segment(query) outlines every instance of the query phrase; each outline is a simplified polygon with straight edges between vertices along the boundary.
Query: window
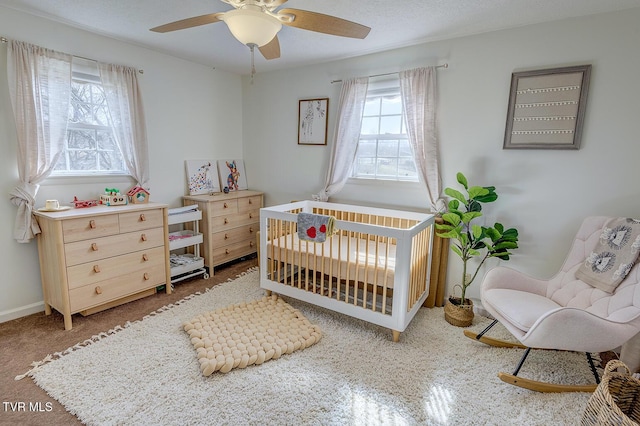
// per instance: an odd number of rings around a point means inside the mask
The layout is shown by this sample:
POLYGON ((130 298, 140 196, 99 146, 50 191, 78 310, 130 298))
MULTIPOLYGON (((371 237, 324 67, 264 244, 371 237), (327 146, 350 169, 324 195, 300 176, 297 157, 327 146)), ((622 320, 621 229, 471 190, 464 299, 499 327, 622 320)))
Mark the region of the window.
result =
POLYGON ((356 158, 352 168, 351 177, 356 178, 407 181, 418 181, 418 174, 412 150, 409 142, 403 117, 402 104, 398 80, 370 83, 367 94, 356 158))
POLYGON ((72 75, 71 92, 67 132, 67 136, 63 152, 51 175, 83 175, 128 174, 120 151, 116 143, 113 130, 110 124, 109 113, 104 92, 96 65, 88 61, 82 61, 74 58, 72 75))

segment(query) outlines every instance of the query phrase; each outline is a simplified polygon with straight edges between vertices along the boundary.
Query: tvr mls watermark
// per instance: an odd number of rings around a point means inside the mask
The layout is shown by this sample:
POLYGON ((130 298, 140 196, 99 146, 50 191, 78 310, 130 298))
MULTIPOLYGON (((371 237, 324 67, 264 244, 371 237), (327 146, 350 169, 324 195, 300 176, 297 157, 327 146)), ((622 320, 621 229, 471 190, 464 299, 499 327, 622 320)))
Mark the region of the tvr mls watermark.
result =
POLYGON ((6 412, 49 412, 53 411, 53 402, 29 402, 19 401, 13 402, 3 401, 3 410, 6 412))

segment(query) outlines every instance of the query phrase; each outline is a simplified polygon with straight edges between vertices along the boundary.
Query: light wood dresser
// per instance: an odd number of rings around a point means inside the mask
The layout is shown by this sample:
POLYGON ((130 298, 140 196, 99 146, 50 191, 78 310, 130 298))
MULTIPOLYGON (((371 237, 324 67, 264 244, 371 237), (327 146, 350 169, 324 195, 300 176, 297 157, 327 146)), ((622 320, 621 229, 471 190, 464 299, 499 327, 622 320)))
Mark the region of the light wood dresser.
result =
POLYGON ((250 190, 242 190, 225 194, 185 196, 183 200, 183 205, 191 205, 196 204, 203 213, 199 231, 203 233, 203 248, 201 252, 205 260, 205 264, 209 269, 209 273, 213 276, 215 267, 256 252, 257 248, 256 235, 259 229, 260 209, 263 205, 263 193, 250 190))
POLYGON ((166 292, 171 293, 170 279, 167 210, 167 205, 158 203, 149 203, 120 206, 99 206, 52 212, 34 211, 42 231, 37 238, 46 315, 51 314, 53 308, 63 314, 65 330, 72 329, 72 314, 79 313, 87 315, 153 294, 158 286, 166 283, 166 292))

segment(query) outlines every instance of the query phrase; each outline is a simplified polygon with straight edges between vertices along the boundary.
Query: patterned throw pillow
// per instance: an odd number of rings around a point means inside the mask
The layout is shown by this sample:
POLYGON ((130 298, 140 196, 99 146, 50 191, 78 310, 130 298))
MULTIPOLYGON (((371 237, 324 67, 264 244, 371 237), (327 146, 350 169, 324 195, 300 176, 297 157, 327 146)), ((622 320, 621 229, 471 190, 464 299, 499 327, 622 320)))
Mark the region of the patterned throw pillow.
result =
POLYGON ((604 226, 599 241, 594 250, 576 272, 577 278, 594 287, 609 293, 613 293, 617 287, 629 273, 637 259, 640 252, 640 221, 628 218, 616 218, 608 221, 604 226))

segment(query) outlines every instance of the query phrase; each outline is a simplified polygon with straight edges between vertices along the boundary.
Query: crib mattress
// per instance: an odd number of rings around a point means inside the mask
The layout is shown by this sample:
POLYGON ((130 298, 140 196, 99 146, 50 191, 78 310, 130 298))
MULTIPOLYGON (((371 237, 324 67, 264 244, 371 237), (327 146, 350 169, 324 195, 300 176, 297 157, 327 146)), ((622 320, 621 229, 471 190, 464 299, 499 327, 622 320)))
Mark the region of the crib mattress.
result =
POLYGON ((300 240, 297 233, 292 233, 267 242, 267 257, 273 260, 295 265, 341 279, 358 281, 382 287, 393 288, 396 252, 396 245, 378 241, 338 235, 329 238, 323 243, 316 243, 300 240))

